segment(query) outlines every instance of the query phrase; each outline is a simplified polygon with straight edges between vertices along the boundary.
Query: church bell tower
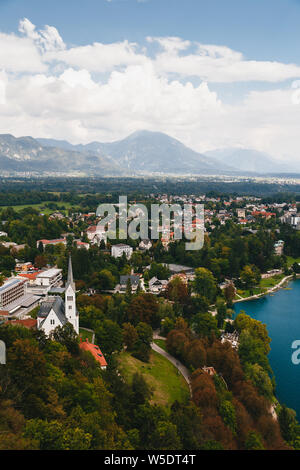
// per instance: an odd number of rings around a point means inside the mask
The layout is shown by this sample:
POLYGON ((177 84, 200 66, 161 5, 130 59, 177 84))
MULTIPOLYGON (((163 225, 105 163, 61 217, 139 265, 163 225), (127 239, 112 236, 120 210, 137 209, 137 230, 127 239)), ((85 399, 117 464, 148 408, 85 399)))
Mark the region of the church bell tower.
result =
POLYGON ((73 326, 77 334, 79 334, 79 315, 77 311, 76 304, 76 291, 75 284, 73 279, 73 275, 72 266, 71 256, 69 257, 68 274, 65 293, 65 314, 66 318, 73 326))

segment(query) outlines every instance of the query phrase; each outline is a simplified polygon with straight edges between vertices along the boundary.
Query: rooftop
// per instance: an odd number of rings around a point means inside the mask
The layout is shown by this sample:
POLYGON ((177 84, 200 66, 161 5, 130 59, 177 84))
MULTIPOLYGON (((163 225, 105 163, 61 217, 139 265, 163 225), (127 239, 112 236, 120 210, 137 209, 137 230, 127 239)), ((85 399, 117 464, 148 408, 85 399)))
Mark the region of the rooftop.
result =
POLYGON ((107 365, 107 363, 99 347, 98 346, 91 343, 87 340, 85 341, 80 343, 80 348, 83 350, 90 352, 96 360, 100 365, 102 367, 106 367, 107 365))

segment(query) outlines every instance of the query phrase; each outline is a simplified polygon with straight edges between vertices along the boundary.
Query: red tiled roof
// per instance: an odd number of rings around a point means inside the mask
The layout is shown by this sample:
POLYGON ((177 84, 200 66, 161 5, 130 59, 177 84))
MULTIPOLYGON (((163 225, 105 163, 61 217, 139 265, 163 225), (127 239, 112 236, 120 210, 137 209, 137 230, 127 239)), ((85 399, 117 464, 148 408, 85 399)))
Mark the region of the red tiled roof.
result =
POLYGON ((27 278, 27 279, 31 280, 35 280, 37 276, 41 271, 37 271, 39 272, 31 273, 19 273, 18 276, 27 278))
POLYGON ((106 367, 107 365, 107 363, 99 347, 98 346, 91 343, 87 340, 85 341, 80 343, 80 347, 82 350, 89 351, 100 365, 102 367, 106 367))
POLYGON ((36 328, 37 324, 37 320, 32 318, 28 319, 22 320, 12 320, 11 323, 15 325, 18 325, 23 326, 27 328, 36 328))

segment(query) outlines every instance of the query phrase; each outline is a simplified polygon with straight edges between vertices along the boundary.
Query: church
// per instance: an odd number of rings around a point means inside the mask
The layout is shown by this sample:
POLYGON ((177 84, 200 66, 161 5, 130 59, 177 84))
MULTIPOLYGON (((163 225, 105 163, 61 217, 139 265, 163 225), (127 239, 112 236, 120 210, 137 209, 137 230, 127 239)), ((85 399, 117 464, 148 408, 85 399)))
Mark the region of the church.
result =
POLYGON ((59 326, 63 326, 68 322, 72 324, 77 334, 79 334, 79 314, 76 307, 76 293, 75 284, 73 279, 73 275, 71 257, 69 257, 69 261, 67 281, 65 291, 65 301, 63 301, 61 297, 50 297, 43 302, 42 303, 37 318, 37 328, 44 331, 48 337, 54 329, 59 326))

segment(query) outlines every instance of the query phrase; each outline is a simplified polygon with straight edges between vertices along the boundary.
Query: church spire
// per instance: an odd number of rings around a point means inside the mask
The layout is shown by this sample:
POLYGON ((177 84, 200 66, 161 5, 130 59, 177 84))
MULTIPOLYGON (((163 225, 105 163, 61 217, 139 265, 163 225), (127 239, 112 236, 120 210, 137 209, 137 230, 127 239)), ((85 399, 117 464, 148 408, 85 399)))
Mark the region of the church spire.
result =
POLYGON ((72 265, 71 256, 69 256, 68 273, 67 281, 66 286, 67 288, 70 285, 73 289, 75 292, 75 286, 73 278, 73 274, 72 265))

